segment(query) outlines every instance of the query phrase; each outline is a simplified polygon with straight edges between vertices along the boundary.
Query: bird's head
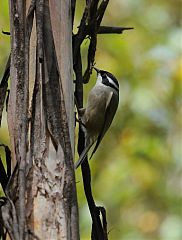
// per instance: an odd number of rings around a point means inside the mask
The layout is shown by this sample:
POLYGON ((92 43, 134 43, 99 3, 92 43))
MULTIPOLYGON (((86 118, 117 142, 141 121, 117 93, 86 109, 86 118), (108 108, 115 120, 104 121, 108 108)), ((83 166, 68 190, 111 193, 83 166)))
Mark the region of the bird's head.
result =
POLYGON ((106 86, 110 87, 116 90, 117 91, 119 91, 119 85, 118 81, 114 75, 109 72, 105 71, 106 70, 101 70, 97 68, 93 67, 94 69, 97 73, 97 83, 101 83, 105 85, 106 86))

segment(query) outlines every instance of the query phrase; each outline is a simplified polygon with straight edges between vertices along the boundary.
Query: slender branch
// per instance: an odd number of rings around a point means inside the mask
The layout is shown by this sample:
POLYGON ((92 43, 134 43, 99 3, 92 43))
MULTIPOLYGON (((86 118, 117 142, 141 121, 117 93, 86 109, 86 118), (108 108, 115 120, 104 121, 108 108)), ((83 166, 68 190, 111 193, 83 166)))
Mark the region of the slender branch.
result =
POLYGON ((5 171, 5 169, 1 161, 1 157, 0 160, 0 181, 4 191, 5 191, 5 189, 7 185, 9 178, 10 180, 11 172, 11 152, 9 148, 9 147, 4 144, 0 144, 0 147, 4 147, 6 157, 6 161, 7 171, 5 171))
POLYGON ((0 159, 0 183, 4 192, 5 192, 6 187, 8 182, 8 178, 3 164, 1 158, 0 159))
POLYGON ((83 179, 84 189, 88 204, 90 212, 92 219, 92 239, 94 239, 105 240, 104 236, 104 232, 102 226, 102 224, 100 218, 100 213, 99 208, 96 207, 95 202, 92 195, 91 182, 91 175, 88 159, 86 158, 81 166, 83 179))
POLYGON ((97 12, 97 27, 99 28, 100 25, 104 15, 106 9, 109 2, 109 0, 102 0, 102 1, 97 12))
POLYGON ((71 0, 71 4, 72 16, 72 29, 73 27, 74 22, 75 10, 76 4, 76 0, 71 0))
POLYGON ((98 207, 102 215, 102 222, 104 234, 104 239, 107 240, 108 240, 108 236, 107 225, 106 215, 106 211, 104 207, 98 207))
POLYGON ((1 125, 2 113, 4 108, 4 104, 5 102, 6 96, 8 85, 8 81, 10 73, 10 61, 11 57, 9 56, 5 69, 0 85, 0 127, 1 125))
POLYGON ((2 33, 5 35, 10 35, 10 32, 4 31, 2 29, 2 33))
POLYGON ((90 35, 90 42, 88 50, 87 59, 87 67, 84 74, 83 78, 83 82, 86 83, 88 83, 90 76, 92 72, 92 67, 94 62, 96 49, 97 41, 97 28, 98 30, 97 23, 97 16, 98 0, 96 0, 91 2, 89 11, 92 18, 89 18, 88 27, 89 25, 90 32, 89 37, 90 35))
POLYGON ((75 36, 74 34, 73 41, 73 65, 75 64, 77 55, 80 47, 82 43, 86 36, 86 34, 85 29, 88 16, 88 8, 86 4, 82 17, 79 28, 78 32, 75 36))
MULTIPOLYGON (((76 79, 75 84, 76 82, 75 89, 75 96, 77 100, 78 106, 80 108, 84 107, 83 106, 83 85, 82 70, 81 53, 81 51, 79 47, 76 58, 77 61, 75 62, 74 69, 76 77, 76 79)), ((81 151, 83 150, 82 148, 81 151)))
POLYGON ((98 34, 122 34, 123 32, 123 31, 135 29, 132 27, 120 27, 104 26, 100 26, 98 30, 98 34))

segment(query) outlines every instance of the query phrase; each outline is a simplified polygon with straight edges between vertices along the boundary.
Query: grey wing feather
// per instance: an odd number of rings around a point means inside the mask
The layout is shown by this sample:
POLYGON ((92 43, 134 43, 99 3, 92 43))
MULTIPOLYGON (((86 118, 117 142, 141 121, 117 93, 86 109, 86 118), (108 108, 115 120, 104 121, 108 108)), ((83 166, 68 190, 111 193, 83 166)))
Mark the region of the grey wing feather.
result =
POLYGON ((117 98, 115 97, 114 96, 113 92, 111 92, 110 97, 108 99, 106 106, 105 117, 105 121, 103 125, 102 129, 99 135, 95 146, 90 157, 90 159, 91 159, 93 155, 96 151, 100 143, 106 132, 111 124, 114 117, 115 113, 116 112, 119 100, 117 96, 117 98), (109 116, 109 120, 108 118, 109 116), (116 109, 113 109, 114 108, 116 109))
POLYGON ((80 156, 78 161, 76 162, 74 166, 76 170, 81 164, 82 164, 85 159, 87 154, 91 147, 92 147, 93 143, 91 143, 87 145, 84 149, 80 156))

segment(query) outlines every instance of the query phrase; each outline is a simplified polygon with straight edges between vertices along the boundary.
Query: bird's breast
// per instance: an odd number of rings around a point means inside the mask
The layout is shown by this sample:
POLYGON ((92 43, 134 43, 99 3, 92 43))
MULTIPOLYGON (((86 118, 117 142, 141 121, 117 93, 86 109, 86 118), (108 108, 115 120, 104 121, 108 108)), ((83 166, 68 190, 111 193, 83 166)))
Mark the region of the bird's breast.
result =
POLYGON ((93 135, 97 137, 101 130, 103 126, 105 115, 106 105, 108 93, 107 91, 103 91, 103 88, 101 88, 97 86, 95 86, 91 91, 89 95, 86 109, 82 120, 86 127, 87 131, 88 134, 89 132, 89 135, 93 135))

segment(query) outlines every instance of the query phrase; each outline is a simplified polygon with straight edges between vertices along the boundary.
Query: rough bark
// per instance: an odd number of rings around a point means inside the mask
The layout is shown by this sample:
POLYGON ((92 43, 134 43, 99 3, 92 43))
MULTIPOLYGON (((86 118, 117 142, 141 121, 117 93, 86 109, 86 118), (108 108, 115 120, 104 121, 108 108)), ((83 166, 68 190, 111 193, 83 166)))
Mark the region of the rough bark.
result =
POLYGON ((27 1, 25 6, 24 1, 19 0, 15 1, 10 1, 11 23, 11 65, 10 76, 11 80, 10 95, 8 111, 8 122, 11 142, 14 173, 13 184, 10 180, 6 193, 7 197, 6 203, 2 207, 2 217, 12 239, 75 239, 79 239, 78 216, 73 160, 74 152, 74 119, 73 98, 72 63, 72 29, 71 6, 70 1, 47 0, 27 1), (11 210, 13 213, 11 219, 7 219, 11 210))

